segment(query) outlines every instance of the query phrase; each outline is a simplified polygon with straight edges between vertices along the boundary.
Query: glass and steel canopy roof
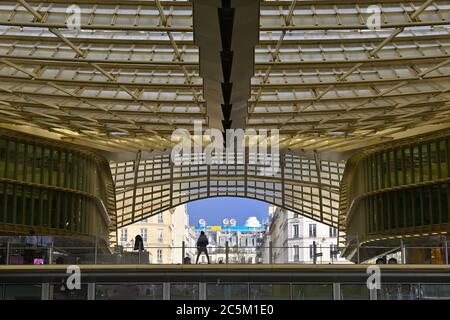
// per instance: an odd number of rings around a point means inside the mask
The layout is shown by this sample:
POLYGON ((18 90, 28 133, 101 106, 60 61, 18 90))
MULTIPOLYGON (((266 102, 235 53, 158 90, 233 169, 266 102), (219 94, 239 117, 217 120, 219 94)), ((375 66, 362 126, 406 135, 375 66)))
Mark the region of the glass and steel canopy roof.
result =
MULTIPOLYGON (((450 126, 449 90, 450 58, 450 1, 355 1, 347 0, 325 1, 260 1, 260 20, 259 43, 255 49, 255 74, 251 81, 251 97, 245 115, 247 128, 281 130, 281 148, 326 151, 344 151, 450 126), (368 28, 367 21, 371 13, 366 9, 374 5, 379 7, 381 26, 375 30, 368 28)), ((194 44, 192 3, 188 1, 78 0, 77 4, 81 9, 81 29, 67 30, 68 2, 60 0, 19 0, 0 2, 0 124, 5 127, 40 133, 50 132, 55 137, 109 151, 133 151, 145 149, 166 149, 171 147, 170 134, 177 128, 192 129, 195 120, 208 127, 207 104, 203 97, 203 83, 199 73, 199 49, 194 44)))

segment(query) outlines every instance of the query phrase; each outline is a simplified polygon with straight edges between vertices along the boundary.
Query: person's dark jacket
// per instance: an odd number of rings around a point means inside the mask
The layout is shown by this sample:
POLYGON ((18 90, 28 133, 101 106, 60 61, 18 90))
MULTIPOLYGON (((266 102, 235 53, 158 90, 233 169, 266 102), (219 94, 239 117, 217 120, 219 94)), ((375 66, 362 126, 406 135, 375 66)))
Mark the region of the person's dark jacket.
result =
POLYGON ((208 238, 207 239, 206 235, 200 235, 200 237, 198 239, 197 243, 197 247, 206 248, 209 243, 208 238))
POLYGON ((144 247, 143 240, 141 236, 139 235, 138 234, 135 238, 134 246, 134 250, 136 250, 143 251, 144 247))

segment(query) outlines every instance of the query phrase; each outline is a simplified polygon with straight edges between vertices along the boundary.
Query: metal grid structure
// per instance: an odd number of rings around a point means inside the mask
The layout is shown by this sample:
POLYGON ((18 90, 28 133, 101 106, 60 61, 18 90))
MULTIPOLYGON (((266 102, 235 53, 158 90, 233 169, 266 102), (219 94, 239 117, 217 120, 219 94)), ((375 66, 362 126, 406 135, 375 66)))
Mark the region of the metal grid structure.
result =
POLYGON ((260 0, 259 44, 255 49, 255 74, 251 81, 251 97, 247 107, 245 127, 256 129, 279 129, 283 168, 279 176, 263 179, 255 174, 257 169, 245 164, 178 166, 171 165, 166 151, 174 147, 169 135, 177 128, 192 130, 195 120, 210 128, 203 93, 203 82, 199 74, 199 50, 194 44, 192 3, 187 0, 168 1, 156 0, 76 0, 82 12, 80 29, 67 29, 69 3, 64 0, 15 0, 0 2, 0 127, 40 134, 109 152, 163 151, 161 155, 134 162, 111 163, 116 182, 118 206, 118 226, 123 226, 168 208, 191 200, 216 196, 243 196, 273 203, 331 225, 336 225, 340 176, 344 164, 297 156, 298 150, 313 150, 318 153, 332 151, 342 152, 450 127, 449 91, 450 1, 432 0, 393 1, 345 0, 260 0), (368 7, 373 5, 379 7, 381 26, 377 31, 367 27, 368 7))
POLYGON ((81 25, 79 30, 68 30, 66 23, 72 12, 67 10, 71 4, 66 1, 19 0, 15 1, 2 1, 0 9, 0 111, 2 124, 31 126, 41 128, 57 134, 61 138, 107 151, 163 150, 171 147, 170 134, 177 127, 189 128, 195 120, 206 123, 204 103, 202 96, 202 81, 198 73, 198 50, 193 44, 192 19, 192 7, 189 1, 141 1, 135 2, 103 0, 95 1, 76 1, 81 10, 81 25))
POLYGON ((195 164, 196 157, 192 155, 192 165, 177 165, 170 161, 170 154, 165 154, 142 160, 111 163, 111 168, 116 187, 117 213, 117 228, 128 225, 189 201, 212 197, 225 196, 231 196, 251 198, 268 202, 335 227, 338 223, 339 199, 339 187, 345 164, 344 162, 334 162, 317 159, 313 160, 299 155, 282 153, 280 158, 280 169, 276 174, 269 176, 260 174, 261 165, 250 164, 248 150, 245 154, 241 154, 236 157, 234 163, 220 164, 195 164))
POLYGON ((448 126, 450 111, 448 107, 450 84, 449 80, 450 2, 437 0, 415 1, 353 1, 347 0, 325 1, 319 0, 267 1, 261 2, 260 17, 260 43, 255 52, 255 75, 252 80, 252 97, 249 102, 247 126, 255 128, 279 128, 284 135, 281 147, 287 148, 343 151, 395 139, 398 133, 415 135, 417 127, 428 131, 448 126), (369 29, 366 23, 370 15, 366 9, 376 4, 380 11, 381 27, 377 30, 369 29))
MULTIPOLYGON (((170 134, 177 128, 192 129, 193 120, 200 120, 207 128, 208 120, 203 93, 203 83, 199 73, 199 51, 193 42, 193 9, 190 0, 160 1, 77 0, 82 12, 80 30, 69 30, 66 26, 68 2, 63 0, 18 0, 0 2, 0 123, 7 127, 37 127, 53 133, 55 137, 109 151, 165 150, 171 148, 170 134)), ((448 93, 449 88, 450 2, 441 0, 403 1, 382 0, 375 3, 380 11, 380 30, 369 29, 366 23, 370 14, 366 9, 375 4, 371 1, 336 0, 332 2, 322 0, 260 1, 260 39, 255 51, 255 74, 251 82, 252 94, 245 117, 248 128, 279 128, 282 134, 281 148, 326 151, 345 151, 398 138, 400 134, 415 135, 417 130, 430 131, 449 126, 448 93)))

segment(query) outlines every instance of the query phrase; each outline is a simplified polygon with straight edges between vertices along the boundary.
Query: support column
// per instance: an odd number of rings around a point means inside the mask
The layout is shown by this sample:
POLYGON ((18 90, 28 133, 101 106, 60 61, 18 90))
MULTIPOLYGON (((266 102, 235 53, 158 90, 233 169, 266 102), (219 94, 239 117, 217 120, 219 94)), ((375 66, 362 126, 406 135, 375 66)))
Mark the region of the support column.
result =
POLYGON ((41 296, 41 300, 50 300, 50 284, 48 283, 42 283, 41 296))
POLYGON ((321 175, 321 167, 319 154, 315 151, 314 152, 314 158, 315 162, 316 170, 318 181, 319 200, 320 216, 320 221, 323 222, 323 207, 322 194, 321 175))
POLYGON ((445 261, 444 262, 445 264, 449 264, 448 257, 449 259, 448 254, 448 244, 447 237, 445 236, 443 237, 444 241, 444 257, 445 261))
POLYGON ((87 299, 90 300, 95 300, 95 283, 88 283, 87 294, 87 299))
POLYGON ((170 283, 163 283, 163 300, 170 300, 170 283))
POLYGON ((403 238, 400 239, 401 243, 400 245, 401 249, 401 264, 406 264, 406 249, 404 243, 403 238))
POLYGON ((199 285, 199 300, 206 300, 206 283, 202 282, 200 282, 199 285))
POLYGON ((136 196, 137 182, 139 170, 139 166, 141 157, 141 150, 139 150, 136 155, 136 158, 134 162, 134 174, 133 187, 132 206, 131 215, 132 213, 132 222, 135 222, 135 214, 136 196))
POLYGON ((7 244, 6 253, 6 265, 9 265, 10 263, 10 243, 8 240, 7 244))
POLYGON ((357 246, 356 251, 357 249, 356 255, 357 253, 357 264, 360 264, 360 245, 358 237, 357 239, 357 243, 356 244, 357 246))
POLYGON ((333 283, 333 300, 341 300, 340 285, 340 283, 333 283))
POLYGON ((377 291, 378 293, 377 289, 370 289, 369 292, 370 296, 370 300, 378 300, 377 297, 377 291))

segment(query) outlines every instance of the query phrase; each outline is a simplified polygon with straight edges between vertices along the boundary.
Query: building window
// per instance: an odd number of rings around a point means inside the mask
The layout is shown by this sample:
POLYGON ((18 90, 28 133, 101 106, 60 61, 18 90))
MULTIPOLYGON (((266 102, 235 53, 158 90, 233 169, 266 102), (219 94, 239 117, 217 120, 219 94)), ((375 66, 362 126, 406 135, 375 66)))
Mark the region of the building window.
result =
POLYGON ((293 236, 294 238, 298 238, 299 236, 299 226, 300 225, 297 224, 293 225, 293 236))
POLYGON ((314 255, 314 249, 313 245, 309 245, 309 253, 310 259, 313 259, 314 255))
POLYGON ((121 231, 120 237, 120 241, 122 245, 127 243, 128 235, 127 228, 122 228, 121 231))
POLYGON ((163 242, 163 231, 162 229, 158 229, 158 242, 163 242))
POLYGON ((164 222, 163 218, 163 214, 161 213, 159 214, 158 215, 158 224, 163 224, 164 222))
POLYGON ((144 218, 146 219, 142 219, 141 222, 142 223, 147 223, 148 222, 148 218, 144 218))
POLYGON ((140 230, 141 236, 143 240, 144 243, 148 242, 147 241, 147 228, 141 228, 140 230))
POLYGON ((158 249, 157 252, 157 263, 163 263, 163 254, 161 249, 158 249))
POLYGON ((337 228, 331 227, 329 229, 329 236, 332 237, 337 237, 337 228))
POLYGON ((298 245, 294 245, 294 261, 297 262, 301 259, 299 257, 300 253, 300 249, 298 245))
POLYGON ((316 224, 309 224, 309 237, 316 237, 317 235, 316 228, 316 224))

